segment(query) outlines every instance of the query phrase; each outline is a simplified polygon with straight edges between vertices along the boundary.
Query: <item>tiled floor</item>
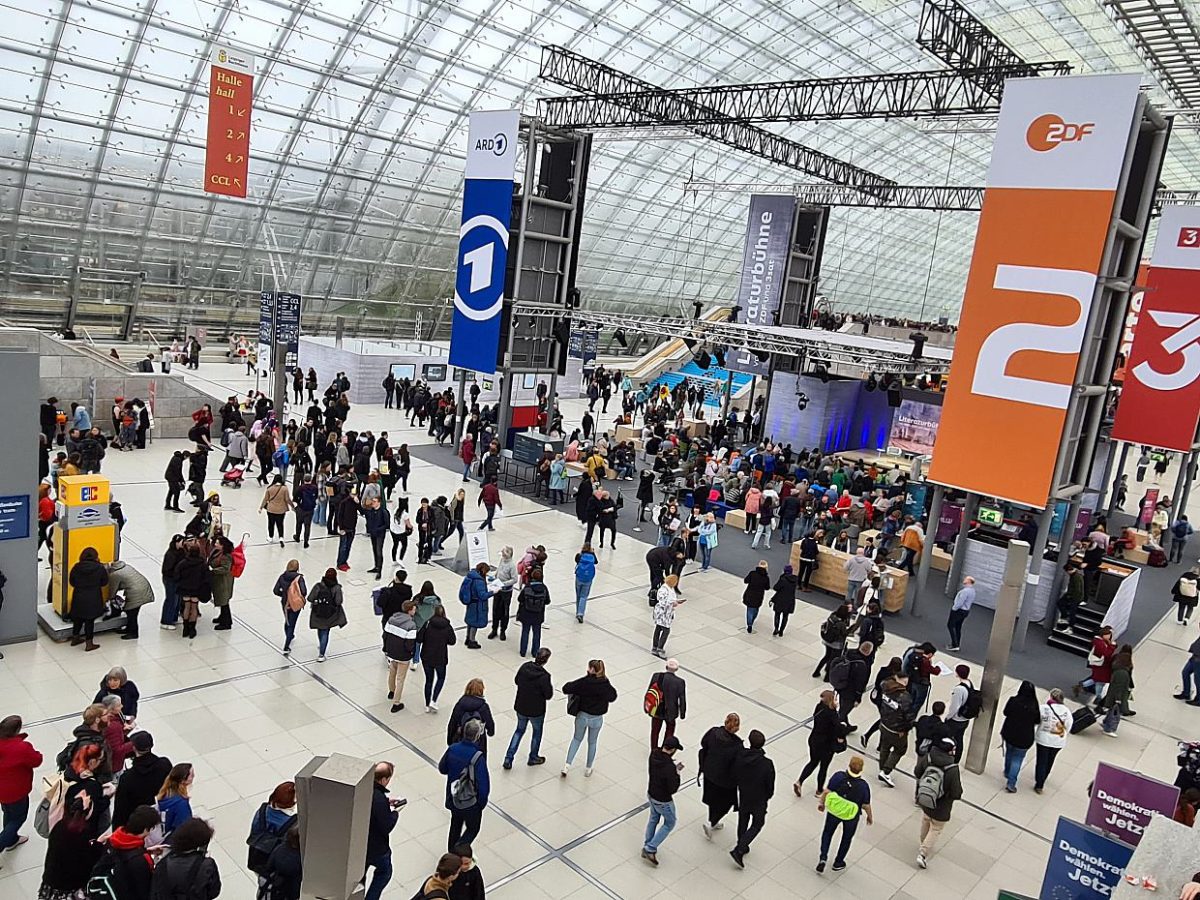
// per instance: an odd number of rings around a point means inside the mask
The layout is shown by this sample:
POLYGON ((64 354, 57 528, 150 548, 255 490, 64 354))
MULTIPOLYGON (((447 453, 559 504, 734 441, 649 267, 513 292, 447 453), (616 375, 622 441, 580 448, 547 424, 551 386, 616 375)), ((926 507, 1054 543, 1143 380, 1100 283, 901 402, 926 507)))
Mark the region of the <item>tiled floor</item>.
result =
MULTIPOLYGON (((721 572, 685 576, 685 596, 668 649, 680 659, 689 689, 689 716, 680 728, 686 776, 695 776, 698 737, 731 710, 768 735, 779 778, 766 827, 742 871, 729 860, 733 823, 710 844, 702 835, 700 792, 691 781, 678 795, 679 826, 662 848, 658 870, 637 858, 644 825, 648 723, 640 695, 659 662, 647 652, 652 628, 645 602, 644 545, 622 537, 617 550, 604 549, 585 625, 572 617, 572 557, 583 535, 572 517, 509 494, 490 546, 545 544, 551 556, 546 575, 553 600, 543 641, 555 652, 549 666, 556 684, 582 675, 588 658, 603 657, 620 696, 604 723, 595 775, 585 780, 579 765, 566 780, 558 776, 571 728, 561 697, 552 701, 543 747, 548 765, 502 772, 493 750, 493 794, 476 850, 494 896, 530 898, 845 897, 993 898, 998 888, 1036 895, 1056 816, 1083 817, 1087 784, 1100 758, 1172 779, 1175 737, 1193 736, 1196 712, 1170 699, 1191 633, 1167 621, 1137 651, 1137 718, 1122 723, 1119 740, 1105 740, 1095 729, 1069 740, 1043 797, 1033 795, 1028 772, 1017 795, 1004 794, 994 747, 986 776, 965 775, 965 794, 926 873, 914 866, 918 823, 907 775, 893 792, 875 782, 875 825, 860 829, 846 873, 818 875, 812 870, 822 820, 810 797, 797 801, 789 785, 807 757, 807 724, 821 686, 810 677, 823 608, 802 603, 784 639, 745 634, 740 579, 721 572)), ((377 623, 370 609, 369 542, 359 537, 345 582, 350 625, 334 634, 327 662, 317 664, 314 633, 303 630, 291 659, 280 656, 280 609, 269 589, 289 558, 298 557, 310 582, 334 561, 334 541, 316 540, 309 552, 266 543, 259 488, 223 493, 233 539, 249 531, 249 565, 234 594, 235 630, 215 634, 206 618, 195 642, 156 628, 158 607, 146 610, 142 638, 135 643, 104 636, 101 651, 89 654, 44 639, 5 648, 0 680, 5 687, 4 712, 24 715, 33 741, 52 762, 109 666, 124 665, 143 693, 141 721, 154 735, 158 752, 197 764, 194 805, 217 826, 216 857, 232 900, 253 897, 253 882, 246 872, 244 840, 252 813, 276 782, 290 778, 312 755, 335 751, 397 762, 396 794, 410 798, 393 840, 396 875, 386 897, 409 898, 443 849, 448 816, 442 805, 443 783, 432 764, 444 750, 445 715, 469 678, 483 677, 498 726, 493 748, 505 744, 514 724, 512 676, 520 662, 513 628, 506 643, 484 640, 481 652, 454 646, 440 715, 422 712, 420 671, 410 674, 404 711, 390 714, 377 623)), ((111 454, 106 467, 129 518, 122 556, 154 580, 167 539, 187 518, 161 511, 165 458, 182 442, 160 442, 144 453, 111 454)), ((0 861, 0 897, 33 897, 39 881, 45 845, 37 836, 0 861)), ((389 430, 393 443, 428 439, 379 406, 354 409, 353 427, 389 430)), ((447 469, 416 462, 410 483, 413 499, 456 489, 459 478, 447 469)), ((415 566, 410 553, 410 581, 432 580, 459 622, 458 578, 441 566, 415 566)), ((950 682, 935 684, 935 698, 949 695, 950 682)), ((863 710, 855 718, 867 725, 874 717, 863 710)), ((213 366, 206 378, 227 378, 213 366)))

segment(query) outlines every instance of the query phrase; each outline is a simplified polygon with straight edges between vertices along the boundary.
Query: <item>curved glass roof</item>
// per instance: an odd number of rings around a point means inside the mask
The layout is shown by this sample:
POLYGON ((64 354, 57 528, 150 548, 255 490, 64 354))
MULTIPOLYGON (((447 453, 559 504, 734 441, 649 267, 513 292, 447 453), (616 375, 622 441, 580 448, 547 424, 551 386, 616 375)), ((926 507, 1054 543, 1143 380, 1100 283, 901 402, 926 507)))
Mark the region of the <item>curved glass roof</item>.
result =
MULTIPOLYGON (((61 323, 69 296, 78 297, 80 322, 99 328, 118 322, 136 299, 139 322, 154 330, 189 324, 242 327, 257 320, 257 292, 264 287, 299 292, 306 297, 306 328, 328 328, 335 313, 350 316, 352 328, 412 335, 418 323, 427 338, 450 294, 468 111, 516 106, 535 114, 537 97, 564 92, 537 79, 540 45, 555 43, 667 87, 937 68, 915 42, 920 0, 775 0, 659 2, 652 0, 306 0, 5 0, 0 62, 5 87, 0 98, 0 309, 20 320, 61 323), (257 56, 249 187, 245 201, 207 194, 201 189, 207 108, 207 65, 217 44, 257 56)), ((798 173, 673 130, 661 139, 597 141, 593 153, 578 278, 587 306, 672 310, 683 298, 732 299, 747 206, 745 194, 684 190, 685 181, 780 183, 807 180, 798 173)), ((837 208, 830 219, 822 287, 836 307, 926 318, 956 317, 977 217, 971 213, 837 208)), ((905 184, 982 184, 991 142, 989 131, 945 121, 858 121, 769 126, 774 130, 905 184)), ((969 8, 1028 60, 1067 59, 1078 72, 1146 71, 1135 52, 1094 0, 972 0, 969 8)), ((1178 119, 1163 182, 1176 189, 1199 188, 1200 140, 1186 119, 1178 119)), ((1172 106, 1146 73, 1146 83, 1162 107, 1172 106)))

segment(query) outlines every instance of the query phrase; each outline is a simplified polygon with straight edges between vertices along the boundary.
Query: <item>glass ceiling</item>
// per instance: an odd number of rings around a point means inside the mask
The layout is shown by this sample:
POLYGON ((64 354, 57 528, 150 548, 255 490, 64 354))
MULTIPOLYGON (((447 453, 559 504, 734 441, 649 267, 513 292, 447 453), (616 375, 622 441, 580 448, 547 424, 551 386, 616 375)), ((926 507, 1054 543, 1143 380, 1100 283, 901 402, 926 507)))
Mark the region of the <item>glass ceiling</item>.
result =
MULTIPOLYGON (((117 322, 136 299, 139 323, 169 331, 184 324, 239 328, 257 320, 257 292, 264 287, 299 292, 306 297, 306 328, 328 328, 335 313, 351 316, 351 328, 412 335, 418 324, 428 337, 450 292, 467 118, 470 109, 513 107, 535 113, 537 97, 563 92, 536 79, 541 44, 557 43, 666 87, 936 68, 915 42, 920 0, 689 0, 685 3, 644 0, 307 0, 0 0, 6 23, 0 42, 0 309, 16 319, 58 324, 74 294, 81 322, 99 328, 117 322), (257 56, 248 199, 227 199, 201 191, 206 122, 208 56, 216 43, 257 56)), ((748 201, 745 194, 683 190, 686 180, 777 183, 810 179, 708 141, 675 137, 595 143, 578 276, 586 305, 670 311, 692 296, 719 303, 732 299, 748 201)), ((927 318, 957 315, 976 222, 975 214, 835 209, 830 220, 822 287, 836 308, 927 318)), ((992 134, 950 122, 867 121, 770 126, 776 131, 905 184, 982 184, 992 134)), ((1029 60, 1068 59, 1079 73, 1146 69, 1095 0, 970 0, 968 7, 1029 60)), ((1200 188, 1200 141, 1191 122, 1178 118, 1163 182, 1175 189, 1200 188)), ((1172 105, 1146 74, 1159 105, 1172 105)))

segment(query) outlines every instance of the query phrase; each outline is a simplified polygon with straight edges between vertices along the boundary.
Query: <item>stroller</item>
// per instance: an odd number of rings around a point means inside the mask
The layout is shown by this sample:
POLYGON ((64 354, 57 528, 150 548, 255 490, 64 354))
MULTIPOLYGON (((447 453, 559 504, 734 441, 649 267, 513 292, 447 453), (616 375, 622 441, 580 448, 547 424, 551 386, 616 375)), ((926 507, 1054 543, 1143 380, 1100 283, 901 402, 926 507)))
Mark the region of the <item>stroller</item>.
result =
POLYGON ((222 479, 221 483, 223 487, 236 488, 241 488, 245 475, 245 470, 240 467, 233 467, 223 473, 222 479))

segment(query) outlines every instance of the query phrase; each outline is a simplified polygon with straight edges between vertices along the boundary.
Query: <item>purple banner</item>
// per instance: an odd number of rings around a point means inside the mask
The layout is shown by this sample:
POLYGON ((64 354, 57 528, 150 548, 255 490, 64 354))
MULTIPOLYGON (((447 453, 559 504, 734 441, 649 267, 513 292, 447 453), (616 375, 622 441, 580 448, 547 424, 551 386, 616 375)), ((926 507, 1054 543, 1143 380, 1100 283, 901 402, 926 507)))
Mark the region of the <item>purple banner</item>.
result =
POLYGON ((1139 773, 1101 762, 1097 769, 1085 823, 1135 846, 1139 843, 1144 830, 1156 812, 1173 818, 1180 792, 1179 788, 1139 773))
POLYGON ((962 506, 946 503, 942 507, 936 530, 935 543, 944 543, 949 541, 957 535, 961 527, 963 508, 962 506))

